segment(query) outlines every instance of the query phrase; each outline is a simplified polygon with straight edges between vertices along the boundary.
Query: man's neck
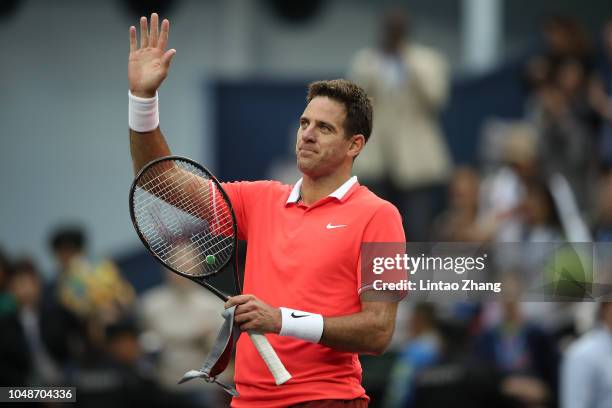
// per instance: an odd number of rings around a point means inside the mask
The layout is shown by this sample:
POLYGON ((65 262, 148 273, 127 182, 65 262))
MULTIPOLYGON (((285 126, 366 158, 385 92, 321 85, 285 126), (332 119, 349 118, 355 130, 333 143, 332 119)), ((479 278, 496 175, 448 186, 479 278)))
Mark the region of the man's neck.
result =
POLYGON ((323 198, 328 196, 344 184, 351 176, 350 172, 342 173, 322 177, 314 178, 304 174, 300 193, 303 203, 309 206, 323 198))

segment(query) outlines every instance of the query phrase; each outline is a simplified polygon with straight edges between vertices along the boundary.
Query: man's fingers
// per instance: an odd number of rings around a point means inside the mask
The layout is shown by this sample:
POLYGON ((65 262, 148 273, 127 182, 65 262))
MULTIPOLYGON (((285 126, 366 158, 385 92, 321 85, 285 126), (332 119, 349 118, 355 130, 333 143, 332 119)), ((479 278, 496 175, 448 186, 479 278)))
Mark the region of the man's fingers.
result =
POLYGON ((151 14, 150 23, 150 29, 149 46, 154 47, 156 47, 158 42, 158 26, 159 24, 158 17, 157 13, 153 13, 151 14))
POLYGON ((143 16, 140 20, 140 48, 146 48, 148 45, 148 29, 147 18, 143 16))
POLYGON ((157 45, 159 49, 163 50, 166 48, 168 40, 169 26, 169 21, 165 18, 162 22, 161 26, 161 30, 158 43, 157 45))
POLYGON ((254 329, 252 323, 248 322, 249 323, 240 324, 238 325, 239 329, 243 332, 246 332, 254 329))
POLYGON ((164 53, 164 54, 162 57, 162 64, 166 67, 164 68, 168 69, 172 60, 172 59, 176 53, 176 51, 175 49, 171 49, 164 53))
POLYGON ((235 319, 234 317, 235 322, 239 324, 240 325, 251 321, 258 317, 257 313, 252 312, 248 312, 250 313, 244 313, 239 315, 235 315, 235 319))
POLYGON ((129 36, 130 52, 132 52, 136 51, 137 47, 136 32, 136 28, 133 26, 131 26, 129 32, 129 36))
MULTIPOLYGON (((236 296, 229 298, 224 305, 224 306, 226 309, 236 305, 238 305, 243 303, 247 300, 243 301, 242 300, 242 296, 236 296)), ((166 56, 167 52, 162 58, 162 61, 165 56, 166 56)))
MULTIPOLYGON (((231 307, 235 305, 240 305, 245 303, 249 301, 250 300, 254 299, 254 296, 250 295, 239 295, 229 298, 228 300, 225 304, 225 308, 227 308, 231 307)), ((164 56, 169 52, 175 50, 169 50, 164 56)))
POLYGON ((249 313, 254 310, 255 310, 255 303, 253 302, 247 302, 242 304, 238 305, 235 311, 235 315, 246 314, 244 313, 249 313))

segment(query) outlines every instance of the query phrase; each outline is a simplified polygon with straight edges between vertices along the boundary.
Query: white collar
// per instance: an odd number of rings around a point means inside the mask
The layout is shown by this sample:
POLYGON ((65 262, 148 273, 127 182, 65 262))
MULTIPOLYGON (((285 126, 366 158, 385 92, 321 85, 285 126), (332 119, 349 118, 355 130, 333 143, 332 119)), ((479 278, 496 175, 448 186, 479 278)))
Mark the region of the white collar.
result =
MULTIPOLYGON (((342 185, 327 197, 333 197, 341 200, 354 184, 358 182, 357 176, 353 176, 342 185)), ((300 192, 303 180, 301 177, 295 184, 285 204, 296 203, 300 197, 300 192)))

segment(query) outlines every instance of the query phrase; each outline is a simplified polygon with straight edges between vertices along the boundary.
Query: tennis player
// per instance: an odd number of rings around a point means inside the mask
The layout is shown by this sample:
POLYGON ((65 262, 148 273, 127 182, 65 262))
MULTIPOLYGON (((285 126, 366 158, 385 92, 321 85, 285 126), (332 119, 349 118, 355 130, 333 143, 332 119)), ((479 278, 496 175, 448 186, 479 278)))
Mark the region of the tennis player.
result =
MULTIPOLYGON (((297 165, 303 176, 293 187, 270 181, 227 183, 223 185, 235 209, 239 238, 248 241, 243 295, 232 297, 225 306, 237 305, 235 319, 242 329, 266 333, 269 340, 293 378, 283 385, 277 386, 261 358, 247 336, 241 336, 237 344, 235 378, 240 397, 232 399, 232 407, 366 407, 369 400, 361 383, 362 370, 358 358, 359 353, 382 354, 389 343, 394 329, 397 302, 365 301, 361 290, 360 251, 362 242, 403 242, 404 236, 400 215, 393 205, 377 197, 351 175, 353 162, 365 146, 372 129, 372 109, 369 99, 362 89, 346 80, 312 82, 308 89, 307 105, 299 121, 296 143, 297 165)), ((171 154, 159 127, 157 90, 167 75, 175 50, 167 50, 169 20, 162 20, 160 31, 157 14, 152 14, 149 25, 146 17, 140 19, 140 45, 137 44, 136 27, 130 27, 129 84, 129 115, 131 151, 135 172, 152 159, 171 154)))

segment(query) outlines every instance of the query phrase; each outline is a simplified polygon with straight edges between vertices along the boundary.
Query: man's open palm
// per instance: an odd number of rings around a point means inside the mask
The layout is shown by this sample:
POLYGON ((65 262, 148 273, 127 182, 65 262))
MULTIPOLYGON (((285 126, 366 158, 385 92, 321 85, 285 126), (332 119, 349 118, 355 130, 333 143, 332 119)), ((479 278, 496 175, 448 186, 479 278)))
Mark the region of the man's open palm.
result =
POLYGON ((150 20, 151 26, 149 31, 146 17, 141 17, 140 22, 140 47, 138 47, 136 35, 136 28, 131 25, 129 34, 130 42, 130 50, 128 68, 128 73, 129 87, 131 91, 135 96, 146 97, 153 97, 155 93, 167 75, 171 61, 176 52, 175 49, 165 50, 168 41, 169 23, 167 19, 162 20, 161 31, 159 31, 159 23, 157 14, 153 13, 150 20))

